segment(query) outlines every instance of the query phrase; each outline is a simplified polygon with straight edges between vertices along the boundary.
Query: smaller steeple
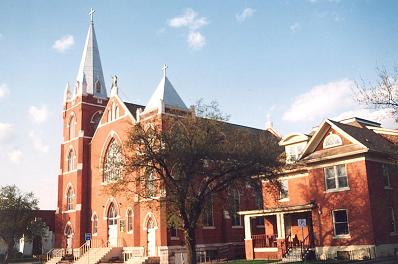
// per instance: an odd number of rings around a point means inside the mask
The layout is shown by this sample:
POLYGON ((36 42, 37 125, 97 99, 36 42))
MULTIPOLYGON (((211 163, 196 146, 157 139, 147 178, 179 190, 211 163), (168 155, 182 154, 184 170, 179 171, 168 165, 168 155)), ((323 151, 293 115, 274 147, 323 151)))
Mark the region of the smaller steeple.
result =
POLYGON ((66 84, 64 96, 64 103, 65 103, 71 100, 71 95, 69 82, 69 80, 66 84))
POLYGON ((111 96, 115 96, 118 95, 118 79, 117 75, 113 75, 112 78, 111 94, 111 96))
POLYGON ((146 106, 144 111, 151 110, 157 108, 161 111, 162 108, 176 108, 182 110, 188 110, 188 109, 184 102, 179 95, 167 77, 166 72, 168 67, 165 63, 162 68, 163 72, 163 77, 157 87, 146 106))

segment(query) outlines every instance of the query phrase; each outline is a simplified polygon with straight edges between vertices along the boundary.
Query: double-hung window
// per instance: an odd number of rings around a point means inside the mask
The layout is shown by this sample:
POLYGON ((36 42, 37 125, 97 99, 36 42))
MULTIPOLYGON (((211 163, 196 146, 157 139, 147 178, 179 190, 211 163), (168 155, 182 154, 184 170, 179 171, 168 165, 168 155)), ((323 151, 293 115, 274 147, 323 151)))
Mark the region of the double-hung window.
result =
POLYGON ((338 209, 340 210, 334 210, 333 213, 334 236, 345 236, 349 235, 348 217, 347 210, 343 209, 338 209))
POLYGON ((348 183, 346 167, 343 163, 342 165, 338 165, 325 168, 325 184, 326 190, 337 190, 345 188, 348 188, 348 183))

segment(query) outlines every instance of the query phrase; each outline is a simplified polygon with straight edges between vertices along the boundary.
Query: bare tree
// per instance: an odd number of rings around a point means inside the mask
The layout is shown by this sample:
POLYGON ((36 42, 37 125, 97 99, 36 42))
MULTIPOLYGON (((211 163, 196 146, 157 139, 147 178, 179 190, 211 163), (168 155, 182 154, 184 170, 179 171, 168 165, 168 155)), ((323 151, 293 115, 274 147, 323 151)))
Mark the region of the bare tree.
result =
POLYGON ((357 101, 366 105, 373 108, 389 110, 396 118, 398 121, 398 69, 396 68, 390 72, 383 68, 377 70, 378 79, 375 83, 363 80, 356 85, 356 97, 357 101))
POLYGON ((173 226, 183 230, 190 264, 196 263, 196 244, 195 229, 200 222, 202 212, 213 196, 228 195, 230 187, 240 186, 244 189, 249 183, 259 181, 259 177, 273 179, 282 163, 281 150, 277 143, 278 139, 269 132, 226 123, 227 116, 222 114, 215 102, 207 105, 200 102, 195 110, 197 114, 189 113, 182 115, 163 115, 161 119, 153 120, 149 123, 141 122, 132 126, 128 139, 124 146, 124 176, 111 185, 111 192, 122 193, 130 192, 146 200, 150 200, 166 209, 169 220, 173 222, 173 226))

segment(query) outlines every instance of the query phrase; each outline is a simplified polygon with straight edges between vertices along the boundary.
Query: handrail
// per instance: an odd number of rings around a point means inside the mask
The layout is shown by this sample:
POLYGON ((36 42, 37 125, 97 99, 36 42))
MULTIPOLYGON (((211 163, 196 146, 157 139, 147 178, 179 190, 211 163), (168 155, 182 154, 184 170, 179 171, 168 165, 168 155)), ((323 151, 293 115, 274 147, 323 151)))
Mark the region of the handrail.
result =
POLYGON ((63 257, 64 255, 64 249, 62 248, 52 248, 51 250, 46 253, 46 261, 48 261, 52 258, 55 257, 63 257))
POLYGON ((262 234, 258 235, 252 235, 253 244, 253 248, 264 248, 273 247, 277 247, 277 242, 274 235, 271 235, 262 234))
POLYGON ((305 255, 308 251, 311 245, 310 240, 309 242, 310 234, 308 234, 303 240, 301 243, 301 258, 304 259, 305 255), (305 242, 308 241, 308 243, 305 242))

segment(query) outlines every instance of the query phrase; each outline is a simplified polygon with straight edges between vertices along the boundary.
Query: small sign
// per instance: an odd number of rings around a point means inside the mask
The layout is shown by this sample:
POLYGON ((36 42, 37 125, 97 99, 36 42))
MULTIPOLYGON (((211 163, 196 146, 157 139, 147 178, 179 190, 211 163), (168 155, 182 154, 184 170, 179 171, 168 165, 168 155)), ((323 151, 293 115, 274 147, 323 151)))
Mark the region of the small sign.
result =
POLYGON ((299 219, 297 220, 298 222, 298 227, 300 227, 301 228, 306 227, 306 219, 299 219))
POLYGON ((91 239, 91 233, 85 233, 85 237, 84 235, 85 239, 85 241, 90 241, 91 239))

